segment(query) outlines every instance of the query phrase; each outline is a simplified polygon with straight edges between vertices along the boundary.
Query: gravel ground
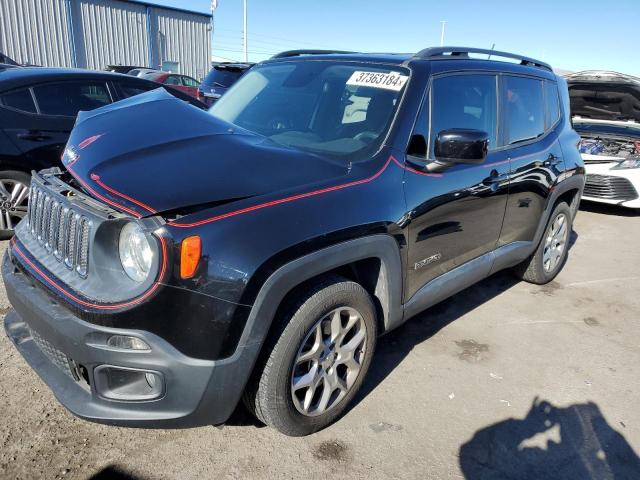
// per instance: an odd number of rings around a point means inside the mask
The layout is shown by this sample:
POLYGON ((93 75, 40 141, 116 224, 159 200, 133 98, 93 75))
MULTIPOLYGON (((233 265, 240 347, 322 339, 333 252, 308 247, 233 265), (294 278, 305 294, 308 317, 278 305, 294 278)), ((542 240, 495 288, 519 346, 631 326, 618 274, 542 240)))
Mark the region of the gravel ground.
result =
MULTIPOLYGON (((59 405, 47 387, 33 373, 3 334, 0 338, 0 478, 216 478, 436 478, 440 479, 535 478, 615 479, 640 478, 640 394, 637 387, 640 358, 640 216, 623 210, 586 204, 578 215, 569 262, 554 283, 541 287, 515 282, 508 273, 500 273, 427 311, 380 341, 371 371, 356 405, 338 424, 307 438, 288 438, 254 423, 240 408, 228 426, 184 430, 141 430, 99 426, 75 418, 59 405)), ((3 289, 0 295, 2 316, 10 309, 3 289)))

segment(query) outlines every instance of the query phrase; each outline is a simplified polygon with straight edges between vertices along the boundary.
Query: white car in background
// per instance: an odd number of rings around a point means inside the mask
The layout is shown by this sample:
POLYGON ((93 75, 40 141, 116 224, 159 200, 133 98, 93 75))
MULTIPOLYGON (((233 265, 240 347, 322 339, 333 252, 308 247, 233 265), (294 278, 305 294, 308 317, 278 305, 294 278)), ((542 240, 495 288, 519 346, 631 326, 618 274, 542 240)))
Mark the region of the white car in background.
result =
POLYGON ((582 138, 579 148, 585 162, 586 174, 586 183, 582 199, 586 200, 620 205, 626 207, 640 209, 640 78, 609 71, 584 71, 565 76, 569 89, 573 126, 582 138))

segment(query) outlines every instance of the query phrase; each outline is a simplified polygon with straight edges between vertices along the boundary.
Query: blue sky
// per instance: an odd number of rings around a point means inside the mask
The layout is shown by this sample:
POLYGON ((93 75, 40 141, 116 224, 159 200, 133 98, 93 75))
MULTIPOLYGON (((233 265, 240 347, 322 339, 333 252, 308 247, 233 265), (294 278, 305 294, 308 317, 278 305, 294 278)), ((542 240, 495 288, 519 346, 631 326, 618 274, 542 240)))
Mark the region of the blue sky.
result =
MULTIPOLYGON (((569 70, 608 69, 640 76, 640 57, 638 35, 640 27, 640 0, 512 0, 469 0, 447 1, 407 0, 393 2, 378 0, 327 0, 321 1, 299 0, 248 0, 249 60, 263 60, 278 51, 299 48, 330 48, 361 51, 415 52, 424 47, 440 45, 440 20, 447 20, 445 44, 490 48, 494 42, 497 50, 511 51, 547 61, 555 67, 569 70)), ((228 58, 242 60, 242 0, 220 0, 214 18, 213 53, 228 58)), ((211 3, 207 0, 151 0, 160 3, 207 12, 211 3)))

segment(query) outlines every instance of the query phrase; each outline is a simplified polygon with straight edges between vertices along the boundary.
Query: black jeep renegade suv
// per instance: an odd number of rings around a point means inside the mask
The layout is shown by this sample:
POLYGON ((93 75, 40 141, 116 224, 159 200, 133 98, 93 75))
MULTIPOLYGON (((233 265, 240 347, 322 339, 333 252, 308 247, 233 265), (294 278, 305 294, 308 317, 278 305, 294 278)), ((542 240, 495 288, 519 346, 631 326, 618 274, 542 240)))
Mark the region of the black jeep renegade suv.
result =
POLYGON ((64 169, 47 169, 33 176, 28 215, 18 226, 1 268, 13 310, 5 319, 5 329, 21 353, 70 411, 84 419, 111 424, 146 427, 182 427, 225 423, 241 398, 260 420, 289 435, 310 434, 341 416, 361 385, 373 358, 377 338, 426 308, 503 268, 512 268, 522 279, 542 285, 557 276, 567 257, 569 235, 584 184, 583 164, 576 146, 579 138, 570 125, 566 84, 543 62, 510 54, 461 48, 434 48, 411 55, 373 54, 326 54, 274 59, 255 66, 207 113, 156 90, 80 115, 64 153, 64 169), (471 58, 489 54, 517 62, 471 58))

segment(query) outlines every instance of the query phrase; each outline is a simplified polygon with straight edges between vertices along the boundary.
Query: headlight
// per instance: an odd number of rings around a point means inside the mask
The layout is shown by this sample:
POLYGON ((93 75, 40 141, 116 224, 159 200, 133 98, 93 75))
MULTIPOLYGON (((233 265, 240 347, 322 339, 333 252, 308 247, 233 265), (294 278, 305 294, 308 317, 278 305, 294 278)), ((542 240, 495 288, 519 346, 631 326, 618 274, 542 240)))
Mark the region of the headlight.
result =
POLYGON ((640 157, 632 157, 634 158, 629 158, 621 162, 617 165, 611 168, 614 169, 629 169, 640 168, 640 157))
POLYGON ((120 234, 119 243, 119 252, 121 263, 127 275, 134 281, 139 282, 146 280, 149 274, 153 258, 153 251, 144 233, 136 223, 130 222, 123 227, 120 234))

